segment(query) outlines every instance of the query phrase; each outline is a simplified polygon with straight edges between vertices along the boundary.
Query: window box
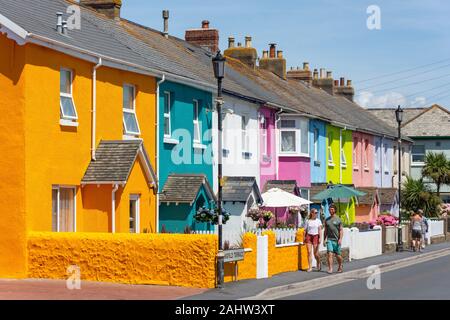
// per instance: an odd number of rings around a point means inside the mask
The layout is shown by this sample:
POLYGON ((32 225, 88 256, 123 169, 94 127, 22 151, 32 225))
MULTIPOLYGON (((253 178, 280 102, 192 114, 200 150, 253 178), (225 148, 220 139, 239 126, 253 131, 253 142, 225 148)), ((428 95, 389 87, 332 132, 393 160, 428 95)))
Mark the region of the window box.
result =
POLYGON ((244 159, 250 159, 252 157, 252 153, 250 152, 242 152, 242 155, 244 159))
POLYGON ((318 167, 322 166, 321 165, 321 161, 314 161, 314 165, 318 167))
POLYGON ((177 145, 179 144, 179 140, 173 138, 165 137, 164 136, 164 141, 162 141, 166 144, 172 144, 177 145))
POLYGON ((227 149, 223 149, 222 152, 223 157, 228 157, 230 152, 231 151, 227 149))
POLYGON ((199 143, 195 143, 194 141, 193 148, 196 149, 201 149, 203 150, 207 148, 207 146, 203 144, 199 143))

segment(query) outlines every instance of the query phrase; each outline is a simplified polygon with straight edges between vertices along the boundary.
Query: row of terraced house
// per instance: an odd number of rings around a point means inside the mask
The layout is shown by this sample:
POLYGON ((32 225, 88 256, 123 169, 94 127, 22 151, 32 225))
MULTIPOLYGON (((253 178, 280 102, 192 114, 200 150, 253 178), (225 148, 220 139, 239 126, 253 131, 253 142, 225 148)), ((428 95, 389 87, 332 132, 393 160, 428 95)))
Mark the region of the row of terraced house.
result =
MULTIPOLYGON (((219 47, 219 31, 203 21, 200 28, 187 30, 183 40, 168 33, 168 11, 163 15, 166 28, 160 32, 120 17, 122 2, 117 0, 83 0, 79 1, 81 22, 80 28, 67 28, 67 8, 76 2, 66 0, 0 0, 0 136, 0 206, 2 213, 0 220, 0 274, 9 276, 22 273, 26 262, 27 233, 34 232, 151 233, 162 232, 183 233, 185 229, 207 230, 213 227, 193 220, 198 209, 216 202, 218 160, 216 96, 217 88, 211 61, 219 47)), ((259 56, 249 36, 240 44, 231 36, 224 54, 227 60, 224 82, 223 139, 224 207, 232 216, 225 230, 243 230, 247 224, 246 213, 254 204, 262 204, 262 193, 275 186, 310 200, 330 183, 351 185, 369 194, 364 199, 344 201, 339 210, 349 223, 368 221, 383 210, 390 210, 396 206, 397 156, 401 151, 405 176, 409 174, 411 141, 404 137, 402 150, 397 150, 397 130, 354 102, 354 91, 351 81, 335 80, 331 71, 311 69, 308 63, 288 71, 283 53, 272 44, 259 56)))

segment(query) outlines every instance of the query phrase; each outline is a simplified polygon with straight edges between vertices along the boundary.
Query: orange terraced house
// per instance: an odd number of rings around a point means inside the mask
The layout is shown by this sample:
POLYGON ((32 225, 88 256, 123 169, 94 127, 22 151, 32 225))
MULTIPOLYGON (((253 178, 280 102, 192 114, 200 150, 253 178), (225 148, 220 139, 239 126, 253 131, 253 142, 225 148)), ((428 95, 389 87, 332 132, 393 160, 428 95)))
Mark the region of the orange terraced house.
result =
MULTIPOLYGON (((128 233, 157 232, 157 182, 154 172, 156 161, 156 90, 158 73, 146 66, 147 61, 120 40, 110 35, 112 19, 83 8, 81 30, 68 30, 67 25, 60 22, 68 18, 66 9, 72 3, 64 1, 20 1, 0 0, 0 142, 0 205, 2 217, 0 221, 0 277, 16 278, 25 277, 27 270, 27 234, 32 231, 59 232, 109 232, 128 233), (16 5, 29 5, 34 17, 18 15, 16 5)), ((115 14, 115 1, 108 1, 114 5, 104 12, 115 14)))

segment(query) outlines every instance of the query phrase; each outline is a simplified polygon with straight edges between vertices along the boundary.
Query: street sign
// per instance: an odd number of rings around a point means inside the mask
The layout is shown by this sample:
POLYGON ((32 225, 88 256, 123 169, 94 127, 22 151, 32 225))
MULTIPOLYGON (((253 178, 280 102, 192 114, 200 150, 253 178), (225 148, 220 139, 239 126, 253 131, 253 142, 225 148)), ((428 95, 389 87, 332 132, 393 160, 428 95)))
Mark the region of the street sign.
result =
POLYGON ((235 262, 244 260, 244 249, 234 249, 232 250, 225 250, 224 253, 224 261, 225 263, 230 262, 235 262))

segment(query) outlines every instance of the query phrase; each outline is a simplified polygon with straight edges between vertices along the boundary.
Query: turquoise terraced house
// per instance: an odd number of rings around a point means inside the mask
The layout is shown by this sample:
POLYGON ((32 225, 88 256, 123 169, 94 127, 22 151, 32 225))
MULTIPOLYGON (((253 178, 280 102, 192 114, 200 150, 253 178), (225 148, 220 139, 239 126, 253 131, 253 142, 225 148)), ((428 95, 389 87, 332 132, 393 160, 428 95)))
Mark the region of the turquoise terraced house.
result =
POLYGON ((212 126, 212 93, 174 82, 166 81, 159 86, 159 181, 159 230, 176 233, 183 233, 187 227, 192 230, 213 230, 213 226, 202 223, 198 223, 194 220, 194 216, 198 209, 204 206, 210 206, 216 199, 212 187, 213 175, 211 130, 212 126))

